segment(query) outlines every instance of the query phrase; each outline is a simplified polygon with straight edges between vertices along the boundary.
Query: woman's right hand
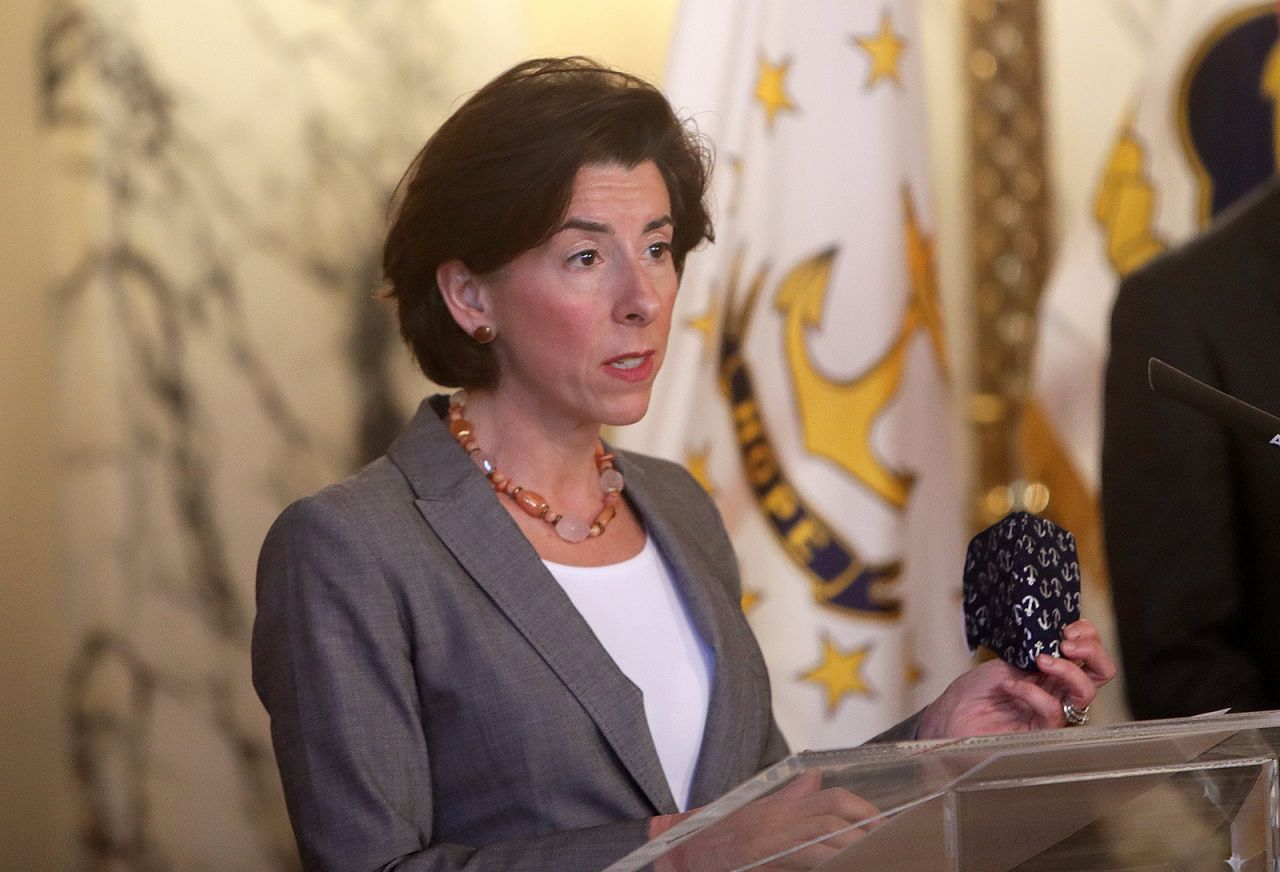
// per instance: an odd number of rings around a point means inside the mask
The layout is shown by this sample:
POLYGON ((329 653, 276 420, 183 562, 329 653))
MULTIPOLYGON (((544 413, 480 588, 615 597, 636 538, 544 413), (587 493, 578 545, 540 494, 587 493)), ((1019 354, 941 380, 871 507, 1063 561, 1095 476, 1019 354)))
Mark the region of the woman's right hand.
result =
MULTIPOLYGON (((821 787, 821 774, 817 769, 805 771, 792 782, 769 796, 754 801, 690 838, 655 863, 655 872, 727 872, 789 850, 795 846, 831 833, 840 833, 757 867, 764 872, 777 872, 812 869, 862 837, 872 827, 848 829, 851 825, 880 814, 874 805, 847 790, 821 787)), ((693 811, 653 818, 649 830, 649 838, 655 838, 691 815, 693 811)))

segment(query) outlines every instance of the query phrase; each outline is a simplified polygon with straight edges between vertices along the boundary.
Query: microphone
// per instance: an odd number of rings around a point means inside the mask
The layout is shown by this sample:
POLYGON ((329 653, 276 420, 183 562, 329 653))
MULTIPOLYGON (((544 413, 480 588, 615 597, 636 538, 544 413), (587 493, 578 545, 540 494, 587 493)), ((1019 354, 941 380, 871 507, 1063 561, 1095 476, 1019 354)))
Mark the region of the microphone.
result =
POLYGON ((1180 402, 1216 420, 1221 424, 1280 448, 1280 418, 1200 381, 1155 357, 1148 360, 1148 381, 1151 389, 1169 398, 1180 402))

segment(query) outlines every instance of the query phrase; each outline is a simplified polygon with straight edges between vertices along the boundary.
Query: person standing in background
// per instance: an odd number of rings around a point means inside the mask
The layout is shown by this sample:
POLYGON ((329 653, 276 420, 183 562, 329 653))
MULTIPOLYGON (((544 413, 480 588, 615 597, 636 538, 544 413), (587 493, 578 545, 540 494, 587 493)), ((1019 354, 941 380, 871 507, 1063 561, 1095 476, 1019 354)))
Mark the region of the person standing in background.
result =
POLYGON ((1256 710, 1280 708, 1280 648, 1274 641, 1280 622, 1280 450, 1229 430, 1200 413, 1151 391, 1147 382, 1147 360, 1153 356, 1265 410, 1280 412, 1280 180, 1273 180, 1226 212, 1208 232, 1129 275, 1122 283, 1112 313, 1109 360, 1106 369, 1102 464, 1103 527, 1129 704, 1136 718, 1187 716, 1221 709, 1256 710))

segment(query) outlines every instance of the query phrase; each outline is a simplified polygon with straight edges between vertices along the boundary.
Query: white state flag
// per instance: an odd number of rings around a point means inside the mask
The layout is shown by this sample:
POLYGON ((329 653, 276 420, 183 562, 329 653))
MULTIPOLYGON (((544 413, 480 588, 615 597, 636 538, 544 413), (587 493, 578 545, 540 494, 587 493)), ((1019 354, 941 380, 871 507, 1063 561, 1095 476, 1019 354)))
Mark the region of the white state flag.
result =
POLYGON ((734 541, 744 576, 744 606, 769 664, 779 724, 795 749, 851 746, 912 713, 969 664, 959 598, 966 517, 957 417, 949 390, 934 265, 922 68, 914 2, 855 0, 835 2, 686 0, 678 18, 667 89, 674 105, 712 139, 718 156, 713 192, 717 243, 689 257, 666 364, 646 420, 620 433, 621 444, 682 461, 715 497, 734 541))
MULTIPOLYGON (((1268 177, 1275 170, 1280 134, 1275 104, 1280 97, 1280 53, 1276 48, 1277 8, 1275 0, 1169 0, 1160 12, 1145 77, 1099 176, 1092 212, 1075 217, 1042 300, 1034 392, 1048 424, 1028 446, 1028 473, 1053 475, 1053 448, 1040 440, 1056 441, 1072 467, 1085 500, 1078 509, 1089 513, 1099 480, 1103 369, 1106 361, 1109 317, 1119 279, 1164 250, 1193 236, 1229 204, 1268 177)), ((1058 518, 1078 533, 1089 519, 1058 518)))

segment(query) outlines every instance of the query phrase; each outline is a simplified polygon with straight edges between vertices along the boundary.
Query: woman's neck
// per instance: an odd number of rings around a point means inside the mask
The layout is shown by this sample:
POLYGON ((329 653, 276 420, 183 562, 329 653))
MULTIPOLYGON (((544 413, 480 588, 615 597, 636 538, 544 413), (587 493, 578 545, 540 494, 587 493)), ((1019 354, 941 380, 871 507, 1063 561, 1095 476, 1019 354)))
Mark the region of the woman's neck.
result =
POLYGON ((506 477, 524 487, 539 493, 560 510, 581 510, 590 517, 598 510, 601 494, 594 451, 599 441, 600 424, 576 424, 564 418, 505 396, 502 392, 468 390, 465 415, 472 425, 474 436, 481 450, 489 456, 506 477))

